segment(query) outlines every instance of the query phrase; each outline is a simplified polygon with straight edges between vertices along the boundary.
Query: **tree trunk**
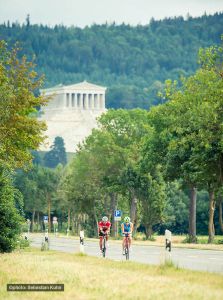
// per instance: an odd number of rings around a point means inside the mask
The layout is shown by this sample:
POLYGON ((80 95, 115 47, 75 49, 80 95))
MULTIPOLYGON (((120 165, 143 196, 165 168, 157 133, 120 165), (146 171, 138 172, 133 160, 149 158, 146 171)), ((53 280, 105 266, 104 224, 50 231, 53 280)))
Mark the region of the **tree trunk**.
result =
POLYGON ((219 206, 219 223, 222 234, 223 232, 223 225, 222 210, 222 199, 220 199, 219 206))
POLYGON ((212 243, 214 239, 214 214, 215 206, 214 191, 209 191, 209 215, 208 232, 209 236, 208 241, 208 243, 212 243))
POLYGON ((94 217, 96 224, 95 231, 95 235, 97 238, 98 234, 98 220, 99 222, 98 218, 95 207, 94 208, 94 217))
POLYGON ((131 201, 130 214, 131 222, 133 223, 134 227, 135 230, 136 228, 136 215, 137 203, 137 199, 135 193, 134 189, 133 191, 132 189, 130 194, 131 196, 131 201))
POLYGON ((51 214, 50 216, 51 208, 51 197, 49 193, 47 193, 48 207, 48 231, 50 234, 51 230, 51 214))
POLYGON ((74 213, 72 213, 71 224, 71 226, 72 234, 75 235, 75 224, 74 213))
POLYGON ((115 193, 111 193, 109 194, 111 201, 110 209, 111 221, 111 235, 114 236, 116 235, 117 229, 117 223, 114 219, 114 214, 115 210, 117 207, 117 195, 115 193))
POLYGON ((68 220, 67 229, 71 230, 70 229, 70 221, 71 211, 69 207, 68 209, 68 220))
POLYGON ((35 209, 33 209, 32 216, 31 228, 31 232, 35 231, 34 230, 34 226, 35 216, 35 209))
POLYGON ((153 231, 152 230, 152 226, 151 225, 147 225, 146 227, 145 225, 145 229, 146 239, 150 239, 152 236, 153 231))
POLYGON ((193 186, 190 190, 190 198, 189 215, 189 242, 192 243, 196 243, 197 240, 196 235, 196 207, 197 193, 197 189, 194 187, 193 186))
POLYGON ((40 221, 39 214, 39 210, 37 213, 37 233, 39 230, 40 221))

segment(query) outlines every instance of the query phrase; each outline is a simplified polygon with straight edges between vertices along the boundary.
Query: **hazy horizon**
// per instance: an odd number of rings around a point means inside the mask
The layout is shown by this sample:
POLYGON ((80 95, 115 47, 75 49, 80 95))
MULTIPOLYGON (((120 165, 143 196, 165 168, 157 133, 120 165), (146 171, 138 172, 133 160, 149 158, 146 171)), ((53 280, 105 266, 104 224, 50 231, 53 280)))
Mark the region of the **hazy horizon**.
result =
POLYGON ((188 0, 187 2, 183 0, 159 0, 155 1, 149 0, 122 0, 120 3, 119 0, 71 0, 40 0, 36 1, 24 0, 0 0, 0 24, 9 21, 12 23, 18 22, 21 24, 25 23, 27 15, 30 15, 30 20, 31 24, 38 24, 47 25, 51 27, 58 25, 83 27, 95 24, 115 23, 120 24, 124 23, 134 26, 139 24, 144 25, 149 23, 152 17, 156 20, 161 20, 165 18, 172 18, 181 16, 185 19, 188 14, 192 17, 199 17, 205 14, 210 15, 217 13, 223 12, 223 0, 214 0, 210 2, 210 0, 188 0))

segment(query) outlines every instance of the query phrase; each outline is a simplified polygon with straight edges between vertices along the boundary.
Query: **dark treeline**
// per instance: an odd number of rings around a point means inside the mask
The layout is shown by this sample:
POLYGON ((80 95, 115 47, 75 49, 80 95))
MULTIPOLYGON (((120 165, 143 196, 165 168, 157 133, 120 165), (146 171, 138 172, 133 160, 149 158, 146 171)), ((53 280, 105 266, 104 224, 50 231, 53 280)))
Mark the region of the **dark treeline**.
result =
POLYGON ((19 41, 24 53, 30 58, 35 53, 38 74, 46 74, 45 86, 49 87, 60 83, 69 84, 85 80, 104 85, 108 87, 107 102, 107 107, 114 108, 132 108, 137 107, 146 108, 160 101, 156 93, 162 89, 166 78, 179 79, 179 75, 190 76, 197 68, 197 52, 200 47, 205 47, 215 44, 219 44, 223 26, 223 13, 217 13, 211 16, 204 15, 198 18, 193 18, 188 16, 186 20, 182 17, 168 18, 161 21, 150 20, 149 24, 144 26, 140 25, 136 26, 109 24, 87 26, 83 29, 76 27, 66 27, 62 25, 57 25, 53 28, 41 25, 32 25, 28 17, 24 24, 10 23, 0 25, 0 39, 4 39, 11 45, 19 41))

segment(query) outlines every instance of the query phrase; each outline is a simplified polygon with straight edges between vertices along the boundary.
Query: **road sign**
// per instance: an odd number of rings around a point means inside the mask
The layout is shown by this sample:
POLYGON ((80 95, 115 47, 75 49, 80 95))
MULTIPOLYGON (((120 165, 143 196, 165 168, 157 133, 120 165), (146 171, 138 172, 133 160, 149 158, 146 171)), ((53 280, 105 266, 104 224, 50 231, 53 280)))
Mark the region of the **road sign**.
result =
POLYGON ((122 212, 121 210, 115 210, 114 215, 114 220, 116 221, 120 221, 121 220, 122 212))
POLYGON ((58 224, 57 217, 53 217, 53 224, 58 224))
POLYGON ((48 216, 44 216, 43 219, 44 223, 48 223, 48 216))

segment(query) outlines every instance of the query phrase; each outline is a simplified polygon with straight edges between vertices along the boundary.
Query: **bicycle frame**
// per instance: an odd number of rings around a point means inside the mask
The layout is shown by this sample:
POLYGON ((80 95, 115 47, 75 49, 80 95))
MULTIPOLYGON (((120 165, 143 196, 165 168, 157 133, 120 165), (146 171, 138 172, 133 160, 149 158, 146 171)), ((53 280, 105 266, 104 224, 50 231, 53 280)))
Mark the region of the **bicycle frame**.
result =
POLYGON ((124 249, 126 260, 129 260, 129 234, 125 234, 124 247, 124 249))
POLYGON ((102 252, 104 258, 106 255, 106 234, 103 235, 102 246, 102 252))

